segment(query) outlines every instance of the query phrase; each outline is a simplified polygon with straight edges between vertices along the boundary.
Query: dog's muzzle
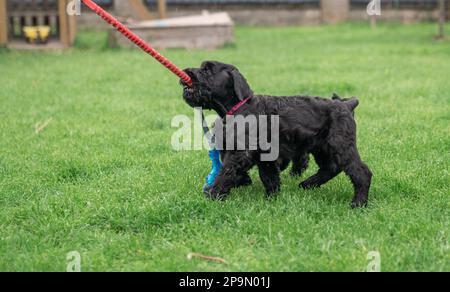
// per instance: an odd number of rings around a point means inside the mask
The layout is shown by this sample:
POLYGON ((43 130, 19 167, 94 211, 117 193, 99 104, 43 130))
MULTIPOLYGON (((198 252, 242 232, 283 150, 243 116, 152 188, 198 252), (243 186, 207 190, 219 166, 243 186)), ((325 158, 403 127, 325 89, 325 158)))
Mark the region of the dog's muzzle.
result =
POLYGON ((193 84, 190 88, 185 82, 181 81, 181 83, 183 86, 183 97, 186 102, 192 107, 201 107, 208 108, 207 106, 209 98, 209 89, 200 81, 204 79, 201 72, 199 69, 186 69, 185 72, 192 78, 193 84))
POLYGON ((194 95, 194 90, 193 88, 186 85, 185 85, 183 89, 183 94, 185 98, 188 97, 190 97, 194 95))
POLYGON ((184 86, 183 91, 183 98, 187 104, 191 106, 192 107, 201 107, 202 105, 198 96, 198 94, 196 94, 194 87, 184 86))

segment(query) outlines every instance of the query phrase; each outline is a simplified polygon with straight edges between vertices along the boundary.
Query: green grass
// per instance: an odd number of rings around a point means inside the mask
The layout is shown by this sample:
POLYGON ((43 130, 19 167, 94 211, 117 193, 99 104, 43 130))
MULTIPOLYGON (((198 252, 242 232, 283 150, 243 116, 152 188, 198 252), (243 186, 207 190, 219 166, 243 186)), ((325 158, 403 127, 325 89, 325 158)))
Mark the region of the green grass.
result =
MULTIPOLYGON (((214 59, 236 64, 247 77, 255 92, 282 95, 305 94, 329 96, 335 91, 343 96, 358 95, 361 102, 357 112, 359 150, 363 158, 374 172, 369 208, 351 211, 352 186, 343 174, 319 190, 304 191, 297 188, 299 181, 284 173, 282 191, 277 199, 266 201, 256 171, 252 172, 254 186, 233 191, 227 202, 214 202, 203 199, 201 188, 210 166, 206 151, 175 152, 171 147, 171 118, 179 114, 193 115, 192 110, 181 100, 181 90, 175 77, 138 50, 107 50, 105 34, 90 32, 80 33, 76 48, 63 53, 47 53, 0 51, 0 271, 66 271, 66 253, 76 250, 82 254, 81 269, 86 271, 362 271, 366 269, 368 251, 380 251, 383 271, 450 271, 449 215, 450 107, 450 43, 433 41, 436 25, 381 25, 373 32, 364 23, 306 28, 236 28, 237 45, 214 51, 170 50, 163 52, 181 67, 198 66, 204 59, 214 59), (223 257, 229 264, 214 263, 185 257, 191 252, 223 257), (34 125, 51 118, 51 122, 40 134, 35 134, 34 125)), ((311 174, 317 169, 314 164, 307 172, 311 174)))

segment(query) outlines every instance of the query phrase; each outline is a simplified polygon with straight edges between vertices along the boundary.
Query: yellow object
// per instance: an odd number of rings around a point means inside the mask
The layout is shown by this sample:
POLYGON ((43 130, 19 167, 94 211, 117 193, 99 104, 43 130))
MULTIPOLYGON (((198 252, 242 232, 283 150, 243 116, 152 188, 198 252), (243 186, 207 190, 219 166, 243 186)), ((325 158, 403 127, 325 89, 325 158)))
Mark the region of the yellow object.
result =
POLYGON ((30 43, 33 43, 38 39, 39 35, 37 27, 28 26, 24 26, 26 27, 23 27, 23 31, 26 38, 30 43))
POLYGON ((51 30, 49 26, 25 26, 24 28, 23 26, 23 31, 26 38, 30 43, 35 43, 38 39, 43 43, 47 42, 48 39, 50 34, 50 30, 51 30))
POLYGON ((41 26, 37 27, 39 33, 39 37, 42 42, 46 42, 47 41, 50 34, 50 27, 48 26, 41 26))

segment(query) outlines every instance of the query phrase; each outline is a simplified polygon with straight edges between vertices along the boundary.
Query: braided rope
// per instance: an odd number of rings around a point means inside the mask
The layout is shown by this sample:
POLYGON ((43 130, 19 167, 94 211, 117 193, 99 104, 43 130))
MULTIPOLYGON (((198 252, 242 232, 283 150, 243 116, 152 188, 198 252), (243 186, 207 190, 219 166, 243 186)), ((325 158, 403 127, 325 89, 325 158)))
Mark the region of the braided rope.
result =
POLYGON ((103 19, 110 24, 122 34, 139 47, 154 58, 165 67, 183 80, 187 84, 192 87, 192 80, 187 74, 166 58, 157 51, 115 18, 100 7, 91 0, 82 0, 82 2, 103 19))

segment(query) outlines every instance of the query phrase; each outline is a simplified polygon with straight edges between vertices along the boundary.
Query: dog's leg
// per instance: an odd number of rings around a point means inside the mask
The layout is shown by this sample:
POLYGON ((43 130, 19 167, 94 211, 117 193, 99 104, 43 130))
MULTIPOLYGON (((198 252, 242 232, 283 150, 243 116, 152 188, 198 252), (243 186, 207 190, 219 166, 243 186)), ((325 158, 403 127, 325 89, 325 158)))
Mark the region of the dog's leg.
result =
POLYGON ((327 168, 320 168, 317 173, 301 183, 300 182, 300 187, 304 189, 307 189, 318 188, 332 179, 338 175, 341 171, 339 170, 327 168))
POLYGON ((367 206, 368 200, 368 195, 371 183, 372 173, 366 164, 361 159, 356 146, 356 124, 351 114, 345 114, 339 113, 333 117, 333 122, 330 128, 329 136, 327 139, 330 146, 329 152, 334 154, 333 156, 340 169, 342 169, 350 179, 354 187, 355 194, 351 204, 352 208, 362 207, 367 206))
POLYGON ((280 172, 279 165, 275 162, 259 162, 258 165, 260 178, 265 188, 267 197, 271 197, 275 193, 279 192, 280 188, 280 172))
POLYGON ((293 159, 293 165, 290 173, 293 177, 297 176, 301 176, 306 169, 308 168, 309 162, 309 154, 307 153, 303 153, 293 159))
POLYGON ((277 161, 277 162, 279 166, 280 171, 282 172, 287 169, 291 161, 290 159, 284 158, 279 158, 277 161))
POLYGON ((354 197, 351 204, 351 208, 363 207, 367 206, 368 200, 368 195, 371 183, 372 173, 366 164, 359 159, 356 159, 343 167, 344 171, 350 178, 354 187, 355 193, 354 197))
MULTIPOLYGON (((251 177, 250 177, 248 172, 244 172, 242 173, 238 173, 238 178, 237 178, 235 187, 237 188, 242 187, 249 186, 253 184, 251 177)), ((221 151, 221 161, 224 161, 225 159, 225 153, 227 152, 221 151)))
POLYGON ((253 165, 253 160, 249 153, 245 151, 232 151, 226 153, 223 157, 223 166, 218 176, 217 177, 213 186, 205 191, 205 195, 209 198, 216 200, 224 200, 229 194, 230 190, 236 186, 238 181, 241 177, 243 173, 247 173, 253 165))
POLYGON ((321 151, 313 153, 315 160, 319 167, 318 172, 301 183, 300 186, 301 188, 306 189, 318 188, 332 179, 338 175, 341 171, 338 166, 333 160, 331 156, 325 153, 325 151, 321 151))
POLYGON ((248 186, 252 184, 252 180, 248 172, 244 172, 244 173, 238 175, 237 184, 236 182, 236 187, 243 187, 248 186))

